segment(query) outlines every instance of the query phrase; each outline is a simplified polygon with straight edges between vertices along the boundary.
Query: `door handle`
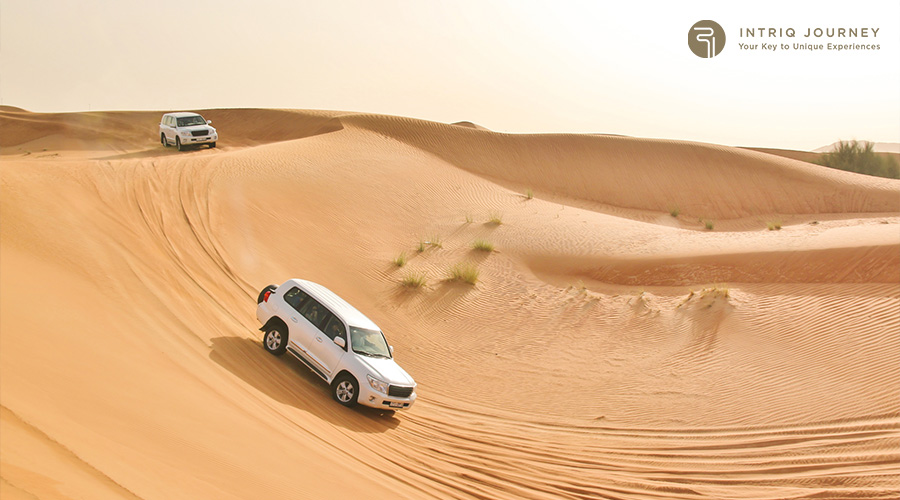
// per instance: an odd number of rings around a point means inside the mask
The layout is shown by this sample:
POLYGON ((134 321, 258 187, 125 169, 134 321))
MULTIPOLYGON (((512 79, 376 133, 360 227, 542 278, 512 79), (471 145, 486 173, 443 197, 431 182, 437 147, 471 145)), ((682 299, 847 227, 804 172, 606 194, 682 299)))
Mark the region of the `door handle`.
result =
POLYGON ((323 339, 319 336, 317 336, 316 339, 319 343, 322 343, 323 341, 323 339))
POLYGON ((291 317, 291 320, 296 323, 298 323, 298 319, 294 317, 291 317))

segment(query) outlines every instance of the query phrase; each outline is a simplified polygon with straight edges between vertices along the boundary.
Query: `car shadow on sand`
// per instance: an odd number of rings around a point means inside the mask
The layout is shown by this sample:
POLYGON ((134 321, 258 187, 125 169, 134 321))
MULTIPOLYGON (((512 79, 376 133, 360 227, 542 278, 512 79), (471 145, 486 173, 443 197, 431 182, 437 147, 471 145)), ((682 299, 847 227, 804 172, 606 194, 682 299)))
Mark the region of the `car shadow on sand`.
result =
POLYGON ((212 350, 209 358, 267 397, 334 424, 356 432, 373 433, 385 432, 398 426, 401 422, 392 412, 359 405, 353 408, 347 408, 332 400, 329 386, 289 354, 276 357, 265 351, 259 340, 236 337, 220 337, 212 339, 212 350))

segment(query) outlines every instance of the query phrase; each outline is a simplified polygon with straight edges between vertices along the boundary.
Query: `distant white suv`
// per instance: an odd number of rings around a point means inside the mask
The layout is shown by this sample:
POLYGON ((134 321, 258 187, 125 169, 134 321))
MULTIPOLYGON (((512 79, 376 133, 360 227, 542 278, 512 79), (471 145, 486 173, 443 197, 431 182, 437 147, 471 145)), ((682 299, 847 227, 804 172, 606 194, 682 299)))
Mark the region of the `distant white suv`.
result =
POLYGON ((382 332, 376 324, 333 292, 321 285, 300 279, 291 279, 280 286, 270 285, 262 290, 258 298, 257 318, 262 324, 264 349, 275 355, 280 355, 287 351, 304 363, 310 370, 330 384, 333 398, 340 403, 349 407, 358 403, 375 408, 393 410, 410 408, 416 399, 416 382, 392 359, 393 348, 389 346, 382 332))
POLYGON ((183 112, 163 114, 159 127, 160 142, 166 147, 175 145, 180 152, 186 146, 191 145, 208 144, 210 148, 216 148, 217 134, 216 129, 210 126, 211 121, 205 119, 197 113, 183 112))

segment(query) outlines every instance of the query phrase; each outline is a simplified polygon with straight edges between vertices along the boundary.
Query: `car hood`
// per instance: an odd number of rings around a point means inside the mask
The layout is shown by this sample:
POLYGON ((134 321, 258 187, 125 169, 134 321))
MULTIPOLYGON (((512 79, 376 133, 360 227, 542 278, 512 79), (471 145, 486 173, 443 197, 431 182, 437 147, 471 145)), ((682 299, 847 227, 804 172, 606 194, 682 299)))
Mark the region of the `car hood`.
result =
POLYGON ((358 360, 371 371, 372 375, 381 380, 393 385, 414 386, 416 385, 411 376, 396 363, 393 359, 381 358, 375 358, 356 354, 358 360))

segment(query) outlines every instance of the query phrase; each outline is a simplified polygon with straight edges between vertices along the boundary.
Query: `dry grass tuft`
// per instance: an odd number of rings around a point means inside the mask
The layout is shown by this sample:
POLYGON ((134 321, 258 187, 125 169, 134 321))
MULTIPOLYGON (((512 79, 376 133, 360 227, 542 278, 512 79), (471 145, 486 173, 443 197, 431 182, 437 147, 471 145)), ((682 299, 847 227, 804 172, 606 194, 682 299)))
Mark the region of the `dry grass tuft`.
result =
POLYGON ((472 246, 474 250, 482 251, 487 252, 494 252, 494 246, 491 242, 484 240, 479 239, 473 242, 472 246))
POLYGON ((468 263, 459 263, 450 267, 448 274, 448 281, 459 281, 474 285, 477 283, 479 275, 479 270, 475 265, 468 263))
POLYGON ((426 273, 422 272, 411 272, 402 278, 401 283, 404 287, 411 288, 419 288, 425 285, 427 281, 426 273))

